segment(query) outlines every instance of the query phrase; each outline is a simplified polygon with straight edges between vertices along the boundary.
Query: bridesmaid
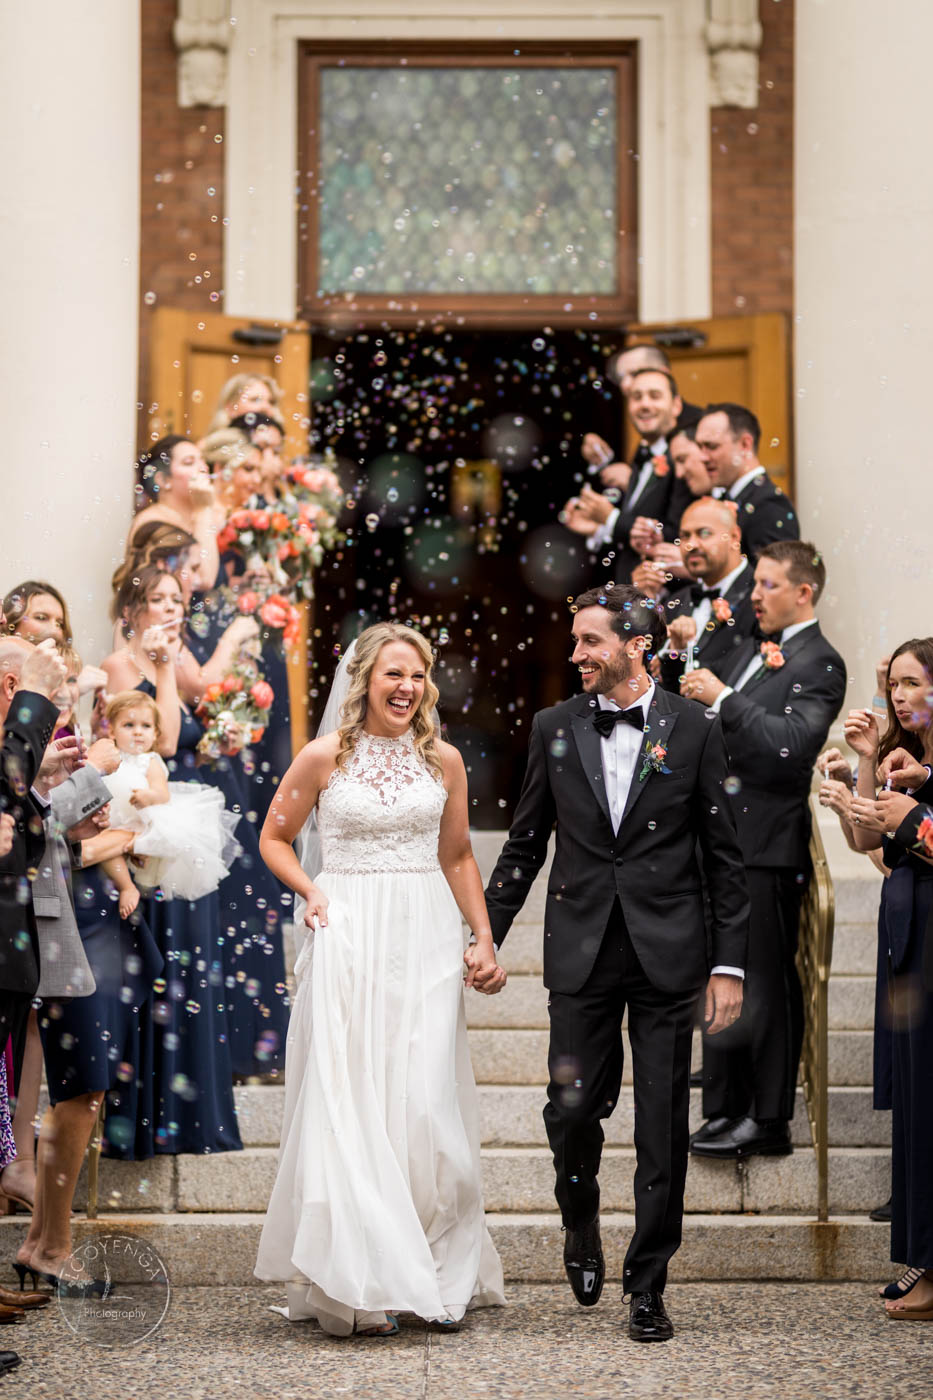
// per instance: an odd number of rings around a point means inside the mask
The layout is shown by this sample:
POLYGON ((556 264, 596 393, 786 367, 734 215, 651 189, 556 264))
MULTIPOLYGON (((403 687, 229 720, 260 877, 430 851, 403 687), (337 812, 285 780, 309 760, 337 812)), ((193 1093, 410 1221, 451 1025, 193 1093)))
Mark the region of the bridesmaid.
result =
MULTIPOLYGON (((224 990, 223 924, 218 891, 193 902, 147 898, 141 905, 165 960, 164 980, 151 1014, 155 1025, 156 1124, 155 1149, 156 1153, 207 1153, 241 1149, 234 1103, 229 1021, 224 990)), ((180 584, 175 576, 151 564, 128 579, 117 602, 128 641, 103 662, 110 691, 138 688, 157 699, 163 731, 157 747, 174 781, 208 782, 210 769, 198 764, 197 746, 203 730, 179 689, 184 613, 180 584)))
MULTIPOLYGON (((223 793, 227 809, 242 816, 234 834, 243 852, 213 898, 218 900, 217 948, 227 1021, 227 1051, 232 1076, 242 1078, 279 1073, 283 1067, 288 1006, 282 938, 282 905, 277 885, 260 858, 255 816, 252 822, 240 757, 222 758, 213 763, 197 763, 196 748, 203 729, 192 712, 208 684, 229 673, 240 647, 258 634, 256 621, 235 613, 228 623, 226 613, 208 614, 212 627, 205 638, 182 633, 185 617, 182 591, 178 578, 154 567, 135 574, 128 582, 119 606, 138 637, 152 623, 169 617, 179 639, 173 663, 176 714, 180 700, 184 716, 184 742, 175 762, 185 770, 177 775, 212 785, 223 793)), ((124 670, 125 688, 132 688, 135 683, 124 670)), ((149 675, 149 691, 156 678, 149 675)))
POLYGON ((84 1153, 93 1129, 101 1098, 106 1096, 108 1107, 105 1130, 111 1154, 137 1159, 153 1156, 151 1035, 146 1034, 154 980, 163 969, 163 959, 144 918, 137 912, 128 920, 120 919, 115 889, 97 865, 102 860, 126 850, 126 834, 106 831, 81 843, 82 868, 73 873, 73 890, 77 925, 97 986, 92 995, 63 1001, 45 1000, 38 1018, 51 1105, 43 1116, 37 1151, 36 1198, 28 1234, 16 1254, 14 1266, 22 1288, 27 1273, 58 1287, 58 1272, 72 1249, 71 1215, 74 1192, 84 1153))
POLYGON ((930 1068, 933 1063, 933 954, 927 946, 933 935, 933 838, 923 839, 933 826, 933 638, 908 640, 893 652, 888 671, 888 725, 882 739, 870 710, 850 710, 845 729, 847 741, 859 756, 858 793, 851 805, 855 841, 860 850, 883 849, 885 865, 891 870, 882 890, 882 952, 885 957, 893 1022, 891 1259, 908 1264, 907 1272, 883 1291, 891 1320, 933 1320, 933 1113, 930 1100, 930 1068), (892 786, 875 795, 877 779, 892 786))

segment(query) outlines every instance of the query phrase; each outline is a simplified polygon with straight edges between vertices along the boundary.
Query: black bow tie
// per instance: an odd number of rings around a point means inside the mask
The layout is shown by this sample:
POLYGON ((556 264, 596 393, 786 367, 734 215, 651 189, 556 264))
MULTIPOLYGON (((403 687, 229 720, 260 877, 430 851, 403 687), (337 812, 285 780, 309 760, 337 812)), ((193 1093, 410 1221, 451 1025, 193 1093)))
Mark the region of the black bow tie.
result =
POLYGON ((621 721, 642 732, 645 727, 644 713, 640 704, 628 709, 597 709, 593 716, 593 723, 600 735, 607 738, 612 734, 615 724, 621 721))
POLYGON ((695 583, 691 586, 690 595, 690 600, 695 607, 705 599, 713 599, 721 596, 719 587, 708 588, 701 583, 695 583))

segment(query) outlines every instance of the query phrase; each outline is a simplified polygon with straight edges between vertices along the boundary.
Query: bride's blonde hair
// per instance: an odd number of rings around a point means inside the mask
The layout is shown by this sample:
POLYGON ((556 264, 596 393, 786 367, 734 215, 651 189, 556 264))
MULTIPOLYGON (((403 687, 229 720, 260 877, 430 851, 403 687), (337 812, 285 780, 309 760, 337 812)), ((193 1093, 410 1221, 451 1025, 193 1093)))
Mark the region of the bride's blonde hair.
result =
POLYGON ((356 640, 354 655, 347 668, 351 685, 340 712, 339 742, 336 764, 341 769, 353 751, 365 724, 369 684, 373 670, 382 647, 390 642, 405 642, 416 650, 424 666, 425 684, 421 700, 411 722, 411 731, 417 753, 437 779, 443 778, 443 771, 432 714, 440 694, 431 677, 433 655, 428 641, 415 629, 400 624, 383 622, 365 629, 356 640))

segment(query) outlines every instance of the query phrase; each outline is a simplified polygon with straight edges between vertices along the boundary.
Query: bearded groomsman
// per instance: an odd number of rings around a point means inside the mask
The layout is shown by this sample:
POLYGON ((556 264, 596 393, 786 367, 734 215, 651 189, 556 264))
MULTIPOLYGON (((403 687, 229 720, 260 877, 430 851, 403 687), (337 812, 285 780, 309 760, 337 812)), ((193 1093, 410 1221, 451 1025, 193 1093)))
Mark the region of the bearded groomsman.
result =
POLYGON ((665 688, 677 692, 687 664, 720 672, 757 627, 751 597, 755 574, 741 550, 741 537, 733 504, 707 497, 694 502, 683 514, 680 527, 680 549, 684 565, 693 583, 670 593, 665 603, 665 616, 668 626, 668 644, 659 658, 660 679, 665 688))
POLYGON ((618 1104, 623 1064, 622 1020, 626 1012, 632 1053, 635 1113, 635 1230, 623 1267, 624 1290, 630 1297, 629 1334, 636 1341, 667 1341, 674 1332, 663 1302, 668 1263, 680 1244, 688 1146, 689 1069, 692 1032, 698 1001, 704 994, 707 1028, 712 1036, 737 1018, 741 1005, 749 901, 733 821, 723 789, 727 768, 719 721, 704 708, 657 688, 644 664, 666 635, 658 609, 632 586, 605 586, 577 597, 573 622, 574 661, 585 693, 534 715, 524 785, 508 838, 485 892, 494 939, 500 946, 547 855, 549 838, 556 823, 556 854, 549 874, 544 933, 544 981, 549 990, 550 1037, 548 1102, 543 1113, 556 1171, 555 1191, 565 1228, 564 1263, 576 1299, 586 1307, 598 1302, 605 1274, 599 1227, 599 1169, 603 1139, 602 1123, 618 1104), (708 952, 698 848, 709 896, 712 958, 708 952))
POLYGON ((764 641, 749 639, 719 677, 708 667, 685 674, 680 690, 720 714, 731 774, 725 785, 743 853, 752 907, 743 1017, 717 1041, 704 1039, 704 1125, 691 1140, 694 1155, 726 1159, 791 1153, 790 1132, 804 1024, 802 993, 795 963, 801 899, 811 874, 809 795, 814 764, 845 696, 846 674, 843 659, 822 634, 814 609, 827 581, 824 562, 812 544, 788 540, 766 546, 758 559, 751 599, 764 641))

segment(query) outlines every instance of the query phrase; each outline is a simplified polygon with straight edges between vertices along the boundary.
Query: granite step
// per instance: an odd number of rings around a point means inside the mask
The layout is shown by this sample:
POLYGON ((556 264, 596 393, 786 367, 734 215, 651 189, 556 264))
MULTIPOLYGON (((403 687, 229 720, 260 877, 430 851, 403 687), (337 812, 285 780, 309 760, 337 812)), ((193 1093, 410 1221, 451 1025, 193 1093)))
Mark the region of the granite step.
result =
MULTIPOLYGON (((896 1271, 889 1261, 889 1228, 860 1216, 833 1216, 825 1225, 794 1215, 731 1215, 699 1214, 685 1217, 682 1247, 672 1261, 670 1278, 677 1281, 782 1279, 876 1281, 891 1278, 896 1271)), ((140 1214, 129 1211, 90 1222, 79 1216, 74 1219, 75 1244, 104 1230, 137 1235, 147 1240, 164 1262, 173 1287, 214 1285, 243 1287, 257 1284, 253 1271, 262 1224, 260 1215, 231 1212, 179 1214, 140 1214)), ((501 1257, 507 1282, 563 1282, 562 1234, 556 1213, 490 1214, 489 1229, 501 1257)), ((619 1283, 624 1254, 635 1225, 631 1214, 607 1212, 600 1220, 609 1280, 619 1283)), ((0 1220, 0 1247, 5 1258, 10 1259, 25 1236, 28 1224, 20 1215, 0 1220)))
MULTIPOLYGON (((279 1161, 276 1147, 255 1147, 236 1153, 158 1159, 154 1164, 101 1162, 98 1209, 105 1214, 129 1210, 151 1212, 265 1212, 279 1161)), ((754 1158, 745 1163, 690 1160, 684 1206, 688 1213, 718 1213, 755 1212, 771 1214, 815 1213, 817 1198, 816 1163, 812 1148, 802 1147, 786 1158, 754 1158)), ((547 1212, 554 1209, 554 1175, 550 1151, 546 1147, 484 1148, 482 1155, 483 1189, 488 1212, 547 1212)), ((830 1151, 830 1208, 835 1214, 866 1213, 889 1195, 890 1153, 883 1148, 838 1148, 830 1151)), ((635 1166, 635 1148, 608 1147, 604 1151, 600 1175, 603 1210, 629 1212, 634 1209, 633 1181, 635 1166)), ((87 1203, 83 1174, 76 1195, 76 1207, 82 1211, 87 1203)))
MULTIPOLYGON (((474 1028, 468 1031, 471 1058, 477 1083, 486 1084, 540 1084, 546 1079, 549 1032, 545 1029, 474 1028)), ((872 1083, 872 1031, 830 1030, 828 1037, 830 1085, 867 1086, 872 1083)), ((624 1056, 623 1083, 632 1083, 632 1061, 627 1033, 623 1031, 624 1056)), ((701 1036, 697 1030, 693 1038, 693 1065, 698 1069, 701 1061, 701 1036)))
MULTIPOLYGON (((544 1085, 494 1085, 479 1085, 481 1140, 485 1146, 545 1146, 542 1112, 546 1097, 544 1085)), ((884 1147, 890 1144, 890 1113, 872 1110, 870 1089, 863 1086, 833 1086, 829 1092, 829 1144, 836 1147, 884 1147)), ((238 1120, 244 1146, 276 1146, 279 1141, 285 1086, 241 1086, 236 1089, 238 1120)), ((630 1146, 633 1142, 634 1110, 631 1086, 623 1085, 618 1106, 605 1125, 607 1144, 614 1146, 630 1146)), ((798 1089, 791 1139, 798 1145, 809 1144, 810 1136, 802 1094, 798 1089)), ((690 1128, 698 1127, 702 1121, 700 1089, 691 1090, 690 1128)))
MULTIPOLYGON (((472 994, 466 998, 467 1026, 478 1028, 544 1029, 548 1026, 548 993, 537 974, 510 974, 506 987, 499 994, 489 997, 472 994)), ((875 982, 873 976, 852 974, 841 976, 832 976, 829 983, 828 1010, 830 1029, 871 1031, 874 1023, 874 1004, 875 982)))

